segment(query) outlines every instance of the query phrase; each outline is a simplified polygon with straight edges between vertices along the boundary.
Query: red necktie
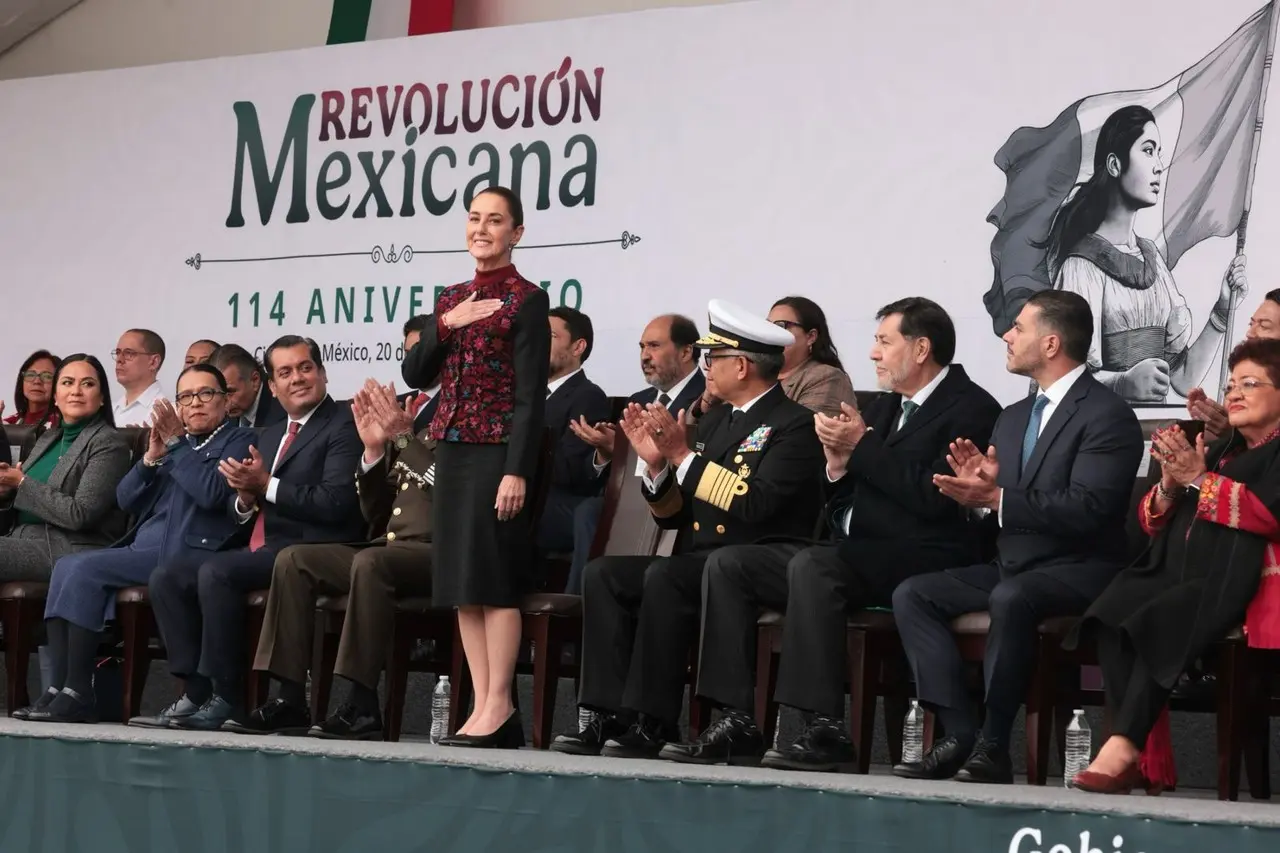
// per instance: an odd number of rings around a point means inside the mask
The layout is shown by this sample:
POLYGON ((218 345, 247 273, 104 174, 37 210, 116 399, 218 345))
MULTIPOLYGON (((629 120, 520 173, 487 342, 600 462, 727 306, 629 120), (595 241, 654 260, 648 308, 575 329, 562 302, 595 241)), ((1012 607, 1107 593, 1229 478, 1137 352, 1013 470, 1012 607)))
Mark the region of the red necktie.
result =
MULTIPOLYGON (((265 533, 265 510, 260 500, 258 512, 251 535, 249 546, 250 551, 257 551, 265 547, 266 542, 265 533)), ((272 466, 273 472, 279 460, 284 457, 295 438, 301 426, 298 422, 290 422, 287 433, 282 442, 272 466)))

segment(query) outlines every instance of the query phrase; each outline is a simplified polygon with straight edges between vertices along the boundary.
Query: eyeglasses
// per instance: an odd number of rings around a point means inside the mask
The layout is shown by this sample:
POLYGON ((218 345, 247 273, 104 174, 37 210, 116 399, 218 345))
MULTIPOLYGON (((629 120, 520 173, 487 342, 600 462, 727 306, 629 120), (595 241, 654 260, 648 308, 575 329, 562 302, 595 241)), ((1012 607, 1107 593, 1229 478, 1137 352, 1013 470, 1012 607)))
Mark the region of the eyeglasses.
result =
POLYGON ((1251 378, 1247 378, 1238 383, 1231 382, 1226 386, 1225 393, 1229 395, 1238 391, 1246 395, 1254 393, 1259 387, 1276 387, 1275 383, 1265 381, 1251 378))
POLYGON ((741 358, 745 356, 737 355, 730 355, 728 354, 714 355, 709 351, 704 354, 703 359, 705 368, 710 369, 714 360, 720 359, 741 358))
POLYGON ((780 319, 771 321, 774 325, 787 330, 794 328, 804 329, 803 323, 780 319))
POLYGON ((47 383, 52 382, 54 378, 53 372, 43 371, 38 372, 29 370, 21 373, 21 379, 28 381, 39 381, 47 383))
POLYGON ((137 357, 143 355, 150 356, 156 353, 141 351, 136 351, 129 349, 114 349, 110 354, 113 360, 131 361, 137 357))
POLYGON ((194 401, 198 399, 202 403, 210 403, 215 397, 224 396, 224 392, 206 388, 196 392, 184 392, 180 393, 176 396, 176 400, 179 405, 183 407, 188 407, 192 405, 194 401))

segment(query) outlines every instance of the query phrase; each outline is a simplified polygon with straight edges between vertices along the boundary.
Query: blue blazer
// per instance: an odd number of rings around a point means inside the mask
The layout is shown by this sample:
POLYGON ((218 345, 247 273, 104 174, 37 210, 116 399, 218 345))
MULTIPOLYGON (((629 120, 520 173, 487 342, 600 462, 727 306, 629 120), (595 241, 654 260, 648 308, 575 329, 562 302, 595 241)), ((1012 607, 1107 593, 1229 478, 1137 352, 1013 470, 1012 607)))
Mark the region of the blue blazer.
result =
MULTIPOLYGON (((279 550, 292 544, 327 542, 361 542, 367 540, 367 529, 360 509, 354 473, 358 470, 364 447, 356 430, 349 406, 325 397, 271 472, 279 481, 274 503, 260 499, 261 511, 265 513, 265 532, 268 549, 279 550)), ((288 418, 260 431, 257 446, 266 466, 270 466, 286 434, 289 422, 288 418)), ((227 502, 235 513, 234 494, 227 502)))
POLYGON ((193 549, 216 551, 237 543, 243 528, 229 502, 235 494, 218 470, 219 461, 226 458, 246 459, 257 437, 253 429, 227 426, 197 452, 185 440, 169 453, 164 463, 157 467, 147 467, 140 459, 119 483, 116 492, 117 502, 134 520, 129 531, 113 547, 125 546, 132 542, 140 525, 151 517, 165 484, 170 482, 176 489, 171 524, 181 526, 184 544, 193 549))

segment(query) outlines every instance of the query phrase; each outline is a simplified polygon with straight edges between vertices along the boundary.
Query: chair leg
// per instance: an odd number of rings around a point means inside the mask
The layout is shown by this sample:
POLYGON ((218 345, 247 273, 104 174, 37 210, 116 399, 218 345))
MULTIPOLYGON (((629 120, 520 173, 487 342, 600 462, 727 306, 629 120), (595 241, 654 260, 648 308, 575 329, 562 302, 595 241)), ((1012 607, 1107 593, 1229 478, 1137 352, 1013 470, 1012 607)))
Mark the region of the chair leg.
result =
POLYGON ((1218 682, 1217 711, 1218 800, 1238 801, 1243 739, 1241 729, 1244 710, 1245 654, 1247 650, 1243 642, 1226 642, 1219 647, 1221 651, 1218 682))
POLYGON ((1057 671, 1054 649, 1055 640, 1040 635, 1037 640, 1037 659, 1031 687, 1027 698, 1025 719, 1026 725, 1027 753, 1026 760, 1028 784, 1043 786, 1047 783, 1048 759, 1053 730, 1054 688, 1057 671))
POLYGON ((248 654, 247 674, 244 698, 246 712, 256 709, 265 703, 269 688, 269 674, 252 669, 265 615, 265 608, 252 607, 248 609, 246 624, 246 646, 248 654))
POLYGON ((526 631, 534 645, 533 668, 533 721, 532 736, 534 749, 548 749, 551 741, 562 644, 552 625, 553 616, 545 613, 526 617, 526 631))
POLYGON ((754 711, 757 725, 761 730, 766 744, 772 746, 777 736, 777 704, 773 699, 776 688, 779 660, 774 651, 774 646, 780 639, 781 631, 775 626, 767 625, 759 628, 757 632, 757 648, 756 681, 754 699, 754 711))
POLYGON ((398 741, 400 736, 407 688, 408 671, 413 639, 408 628, 409 614, 397 612, 393 618, 392 644, 386 667, 386 696, 384 708, 384 741, 398 741))
POLYGON ((936 735, 937 722, 936 715, 922 706, 924 713, 924 718, 922 728, 922 749, 927 752, 933 745, 936 735))
POLYGON ((142 698, 151 660, 149 643, 156 630, 154 614, 149 606, 138 602, 128 602, 118 605, 117 613, 122 629, 124 649, 122 680, 122 719, 126 722, 140 713, 142 698))
POLYGON ((858 765, 857 772, 861 774, 869 773, 871 744, 873 740, 876 705, 876 686, 880 660, 871 658, 867 633, 861 630, 853 629, 847 631, 850 695, 850 718, 849 722, 851 738, 856 751, 858 765))
POLYGON ((884 709, 886 736, 891 766, 901 763, 903 751, 903 724, 910 708, 909 700, 906 696, 896 694, 884 696, 884 709))
POLYGON ((1244 654, 1248 693, 1244 708, 1245 719, 1242 723, 1243 730, 1245 771, 1251 797, 1256 800, 1269 800, 1271 796, 1269 766, 1270 750, 1270 717, 1268 709, 1270 697, 1270 681, 1255 652, 1246 648, 1244 654))
POLYGON ((30 705, 30 698, 27 684, 31 649, 32 618, 25 599, 11 599, 3 601, 3 609, 0 613, 4 628, 8 707, 9 712, 30 705))
POLYGON ((697 695, 697 667, 698 649, 696 645, 691 651, 688 671, 689 677, 688 740, 695 741, 706 727, 709 721, 710 709, 709 705, 697 695))

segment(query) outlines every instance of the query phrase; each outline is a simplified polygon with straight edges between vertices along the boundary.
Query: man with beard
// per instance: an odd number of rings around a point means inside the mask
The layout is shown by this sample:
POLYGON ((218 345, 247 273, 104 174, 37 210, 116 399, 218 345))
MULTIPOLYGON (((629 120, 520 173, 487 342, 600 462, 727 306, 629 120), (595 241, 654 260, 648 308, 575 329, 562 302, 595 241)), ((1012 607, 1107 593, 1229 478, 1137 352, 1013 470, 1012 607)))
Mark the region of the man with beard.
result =
POLYGON ((837 418, 815 413, 813 420, 826 460, 826 519, 833 541, 816 546, 800 541, 734 545, 714 551, 706 562, 697 693, 722 708, 724 716, 691 744, 667 744, 660 757, 687 763, 715 763, 760 758, 765 748, 752 715, 755 624, 761 607, 787 612, 776 700, 801 711, 806 725, 795 742, 763 755, 766 766, 805 770, 834 770, 857 762, 843 722, 848 614, 868 606, 888 606, 896 584, 911 576, 979 559, 979 524, 937 490, 932 476, 951 472, 946 460, 951 442, 974 434, 986 442, 1001 406, 953 361, 956 337, 952 320, 940 306, 925 298, 907 298, 882 307, 871 355, 880 389, 886 391, 861 414, 846 403, 837 418))
MULTIPOLYGON (((696 324, 686 316, 670 314, 656 317, 644 329, 639 343, 641 368, 647 387, 631 395, 627 402, 645 406, 656 402, 666 406, 674 417, 682 410, 688 413, 705 392, 705 379, 698 367, 698 349, 696 345, 699 335, 696 324)), ((588 558, 592 537, 596 528, 603 501, 601 497, 592 497, 579 504, 574 517, 575 545, 570 574, 565 593, 580 594, 582 573, 588 558)), ((610 423, 581 420, 569 424, 575 434, 595 450, 590 464, 593 476, 602 481, 611 463, 615 427, 610 423)), ((643 462, 636 470, 639 477, 643 462)))

